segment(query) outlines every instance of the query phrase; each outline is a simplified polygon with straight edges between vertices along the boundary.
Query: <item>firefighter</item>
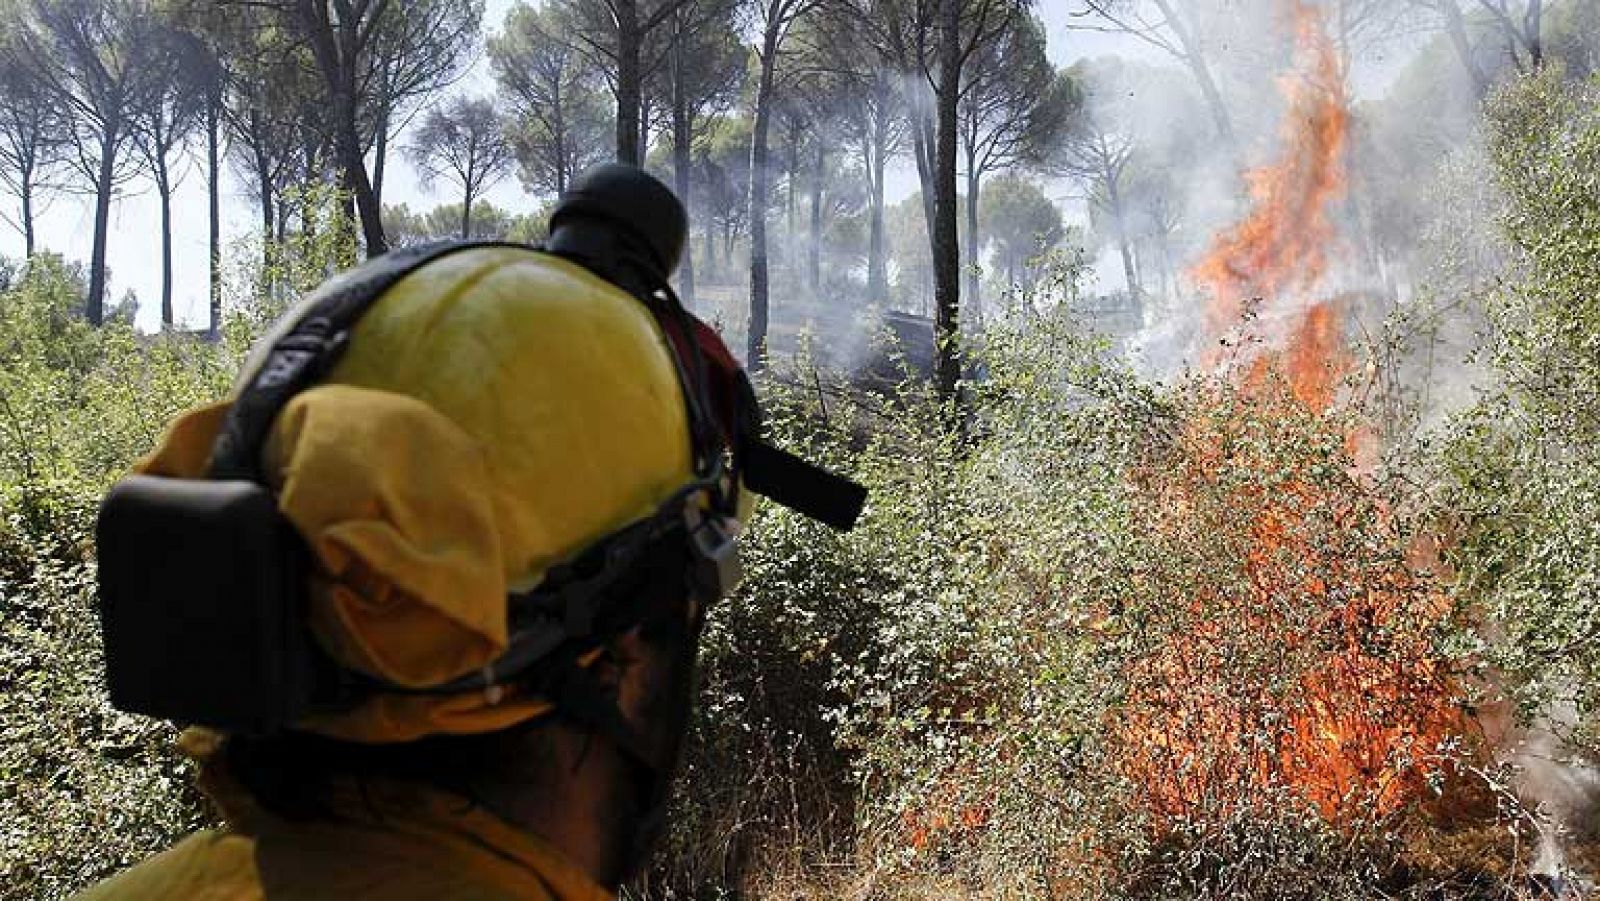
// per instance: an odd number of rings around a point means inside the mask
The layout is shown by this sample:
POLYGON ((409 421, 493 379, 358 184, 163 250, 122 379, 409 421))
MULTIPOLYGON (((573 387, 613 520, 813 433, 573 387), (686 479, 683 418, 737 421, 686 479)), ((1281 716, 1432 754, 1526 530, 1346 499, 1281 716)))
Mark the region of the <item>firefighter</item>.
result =
POLYGON ((667 286, 687 232, 682 208, 663 185, 632 167, 610 164, 585 175, 557 205, 543 250, 507 245, 454 246, 383 258, 325 285, 258 345, 229 401, 186 414, 102 507, 100 530, 102 616, 111 696, 119 707, 191 723, 180 740, 224 822, 89 890, 83 898, 607 899, 648 861, 690 711, 693 662, 705 613, 737 580, 735 534, 750 508, 745 486, 764 482, 766 494, 840 498, 850 521, 861 505, 856 488, 803 466, 761 442, 751 386, 715 335, 680 307, 667 286))

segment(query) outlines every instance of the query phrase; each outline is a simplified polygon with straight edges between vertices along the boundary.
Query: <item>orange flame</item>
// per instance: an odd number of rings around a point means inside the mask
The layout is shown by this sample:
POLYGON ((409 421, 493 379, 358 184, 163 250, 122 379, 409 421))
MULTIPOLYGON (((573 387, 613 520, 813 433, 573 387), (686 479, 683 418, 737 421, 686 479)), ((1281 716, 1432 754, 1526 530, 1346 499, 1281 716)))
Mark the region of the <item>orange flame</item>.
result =
MULTIPOLYGON (((1455 718, 1451 680, 1431 658, 1430 629, 1444 615, 1443 596, 1405 560, 1404 541, 1392 520, 1354 476, 1332 477, 1303 453, 1335 403, 1342 376, 1349 369, 1340 304, 1313 296, 1324 285, 1338 247, 1333 209, 1345 197, 1350 115, 1342 65, 1318 7, 1304 0, 1280 0, 1294 37, 1295 67, 1278 82, 1287 102, 1278 159, 1246 176, 1250 210, 1242 220, 1219 235, 1190 275, 1207 296, 1207 330, 1216 341, 1237 330, 1272 330, 1249 336, 1265 346, 1240 374, 1244 410, 1219 393, 1197 408, 1171 459, 1141 477, 1166 535, 1217 545, 1219 532, 1244 541, 1225 577, 1199 577, 1199 595, 1164 614, 1172 637, 1134 661, 1127 674, 1133 690, 1119 730, 1127 744, 1124 768, 1156 822, 1273 803, 1271 791, 1290 790, 1335 822, 1356 811, 1389 813, 1421 793, 1420 771, 1400 765, 1443 740, 1455 718)), ((1348 453, 1359 437, 1351 431, 1320 459, 1341 459, 1354 470, 1348 453)))
POLYGON ((1295 34, 1296 69, 1278 80, 1287 105, 1280 139, 1284 148, 1275 162, 1245 175, 1252 210, 1241 222, 1216 237, 1206 257, 1190 271, 1194 282, 1211 296, 1206 315, 1211 333, 1217 337, 1236 327, 1253 297, 1280 303, 1297 301, 1296 293, 1313 288, 1326 276, 1335 239, 1332 206, 1346 195, 1345 159, 1350 125, 1349 103, 1340 59, 1326 32, 1320 10, 1302 0, 1284 0, 1284 7, 1295 34))
POLYGON ((1455 693, 1447 672, 1433 660, 1432 628, 1447 611, 1444 596, 1406 559, 1406 540, 1395 522, 1352 474, 1333 464, 1351 464, 1343 442, 1294 387, 1270 377, 1241 398, 1221 390, 1201 400, 1172 453, 1137 475, 1172 561, 1169 570, 1151 576, 1193 592, 1185 601, 1148 614, 1144 626, 1164 637, 1132 660, 1125 674, 1131 689, 1126 708, 1119 711, 1122 767, 1158 825, 1175 819, 1224 816, 1240 808, 1278 806, 1280 789, 1312 804, 1330 821, 1396 810, 1421 795, 1425 759, 1453 728, 1455 693))

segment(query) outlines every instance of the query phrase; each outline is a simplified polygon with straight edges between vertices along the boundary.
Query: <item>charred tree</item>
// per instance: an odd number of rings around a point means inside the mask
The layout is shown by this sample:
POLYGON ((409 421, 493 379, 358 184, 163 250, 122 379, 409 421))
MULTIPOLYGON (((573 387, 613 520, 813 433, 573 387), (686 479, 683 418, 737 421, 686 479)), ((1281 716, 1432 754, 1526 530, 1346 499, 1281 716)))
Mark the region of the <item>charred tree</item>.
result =
POLYGON ((771 201, 771 185, 769 137, 778 85, 779 57, 796 22, 819 6, 821 0, 760 0, 761 38, 758 51, 759 70, 757 77, 751 147, 748 203, 750 236, 750 300, 747 333, 747 366, 757 372, 764 366, 769 322, 769 257, 767 216, 771 201))
POLYGON ((934 217, 930 228, 935 284, 935 339, 936 351, 935 385, 940 398, 948 403, 955 403, 961 373, 960 336, 960 255, 957 219, 958 108, 960 99, 962 62, 961 0, 939 0, 937 47, 938 74, 934 84, 936 135, 932 156, 934 217))

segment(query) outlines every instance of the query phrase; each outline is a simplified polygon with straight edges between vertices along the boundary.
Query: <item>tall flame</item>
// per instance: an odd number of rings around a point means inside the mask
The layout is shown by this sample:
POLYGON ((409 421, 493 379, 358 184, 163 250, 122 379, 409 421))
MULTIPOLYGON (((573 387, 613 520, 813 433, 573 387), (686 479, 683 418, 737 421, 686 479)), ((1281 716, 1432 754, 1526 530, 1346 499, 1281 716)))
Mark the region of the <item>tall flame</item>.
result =
POLYGON ((1291 791, 1335 822, 1356 811, 1390 812, 1421 792, 1419 772, 1402 766, 1443 739, 1454 720, 1450 679, 1431 658, 1430 630, 1443 614, 1443 598, 1430 581, 1407 563, 1401 531, 1353 472, 1329 474, 1326 461, 1350 461, 1353 429, 1314 451, 1320 431, 1340 428, 1329 415, 1348 365, 1340 303, 1322 296, 1339 249, 1335 207, 1346 196, 1346 164, 1351 118, 1342 65, 1319 7, 1306 0, 1279 0, 1294 41, 1294 67, 1278 81, 1287 104, 1275 161, 1246 175, 1249 213, 1217 236, 1190 276, 1207 299, 1206 325, 1214 345, 1239 332, 1252 339, 1238 370, 1237 396, 1219 392, 1197 405, 1171 453, 1140 478, 1162 533, 1178 547, 1226 546, 1225 575, 1206 572, 1206 559, 1186 563, 1195 594, 1159 614, 1169 638, 1133 661, 1128 672, 1131 696, 1122 717, 1125 769, 1157 823, 1273 803, 1274 792, 1291 791))
POLYGON ((1238 325, 1253 297, 1279 305, 1297 305, 1304 291, 1316 288, 1327 274, 1336 233, 1331 209, 1346 193, 1345 163, 1350 123, 1349 104, 1340 57, 1326 32, 1321 10, 1303 0, 1282 0, 1284 12, 1294 28, 1295 69, 1278 80, 1287 105, 1280 137, 1282 150, 1277 160, 1245 175, 1251 210, 1244 219, 1215 238, 1206 256, 1190 273, 1197 286, 1210 296, 1206 320, 1212 335, 1217 338, 1238 325))

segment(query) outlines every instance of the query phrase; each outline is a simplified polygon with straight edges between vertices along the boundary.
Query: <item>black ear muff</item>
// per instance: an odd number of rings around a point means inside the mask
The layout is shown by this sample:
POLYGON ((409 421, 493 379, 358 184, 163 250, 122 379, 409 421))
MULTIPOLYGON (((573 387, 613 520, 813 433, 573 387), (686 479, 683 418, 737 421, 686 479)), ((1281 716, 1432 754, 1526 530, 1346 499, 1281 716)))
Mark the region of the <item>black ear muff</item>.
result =
POLYGON ((305 622, 304 593, 309 573, 306 545, 279 514, 273 494, 258 483, 242 480, 208 480, 131 476, 114 485, 101 506, 97 526, 100 613, 110 698, 119 709, 242 733, 266 733, 310 713, 319 659, 305 622))

